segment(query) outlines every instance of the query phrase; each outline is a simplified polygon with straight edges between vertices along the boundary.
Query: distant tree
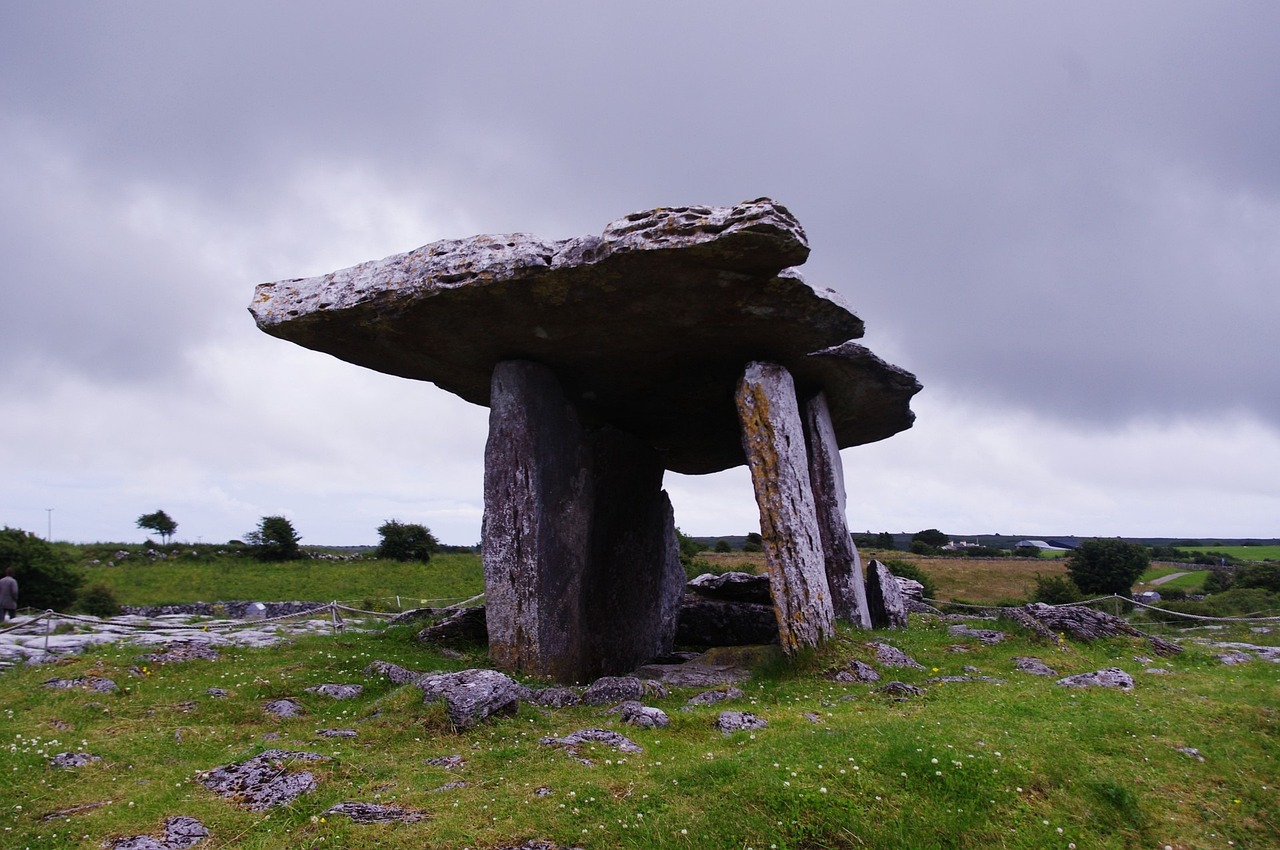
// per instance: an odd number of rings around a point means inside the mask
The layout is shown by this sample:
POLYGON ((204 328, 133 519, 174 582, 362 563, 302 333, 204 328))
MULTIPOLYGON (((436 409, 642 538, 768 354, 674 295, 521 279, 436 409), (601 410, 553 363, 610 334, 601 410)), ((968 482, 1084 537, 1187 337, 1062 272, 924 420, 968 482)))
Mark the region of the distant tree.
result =
POLYGON ((1030 558, 1040 558, 1041 550, 1038 546, 1027 544, 1018 546, 1014 549, 1014 553, 1017 557, 1030 558))
POLYGON ((46 541, 23 530, 5 527, 0 533, 0 576, 9 567, 14 568, 14 577, 19 585, 19 606, 43 610, 50 609, 65 612, 71 608, 84 578, 68 559, 46 541))
POLYGON ((1150 562, 1149 553, 1145 546, 1116 539, 1093 539, 1082 542, 1079 548, 1071 552, 1067 558, 1068 573, 1083 594, 1113 594, 1128 596, 1135 581, 1148 569, 1150 562))
POLYGON ((417 561, 427 563, 433 554, 439 547, 439 543, 432 533, 422 524, 402 523, 397 520, 389 520, 377 529, 382 540, 377 551, 378 557, 403 562, 417 561))
MULTIPOLYGON (((1280 593, 1280 564, 1254 564, 1246 566, 1240 570, 1235 582, 1236 586, 1242 588, 1260 588, 1275 593, 1280 593)), ((1218 570, 1212 574, 1217 574, 1218 570)))
POLYGON ((728 553, 732 552, 732 547, 725 539, 721 539, 716 542, 714 549, 718 553, 728 553))
POLYGON ((950 542, 949 536, 939 530, 934 528, 930 528, 918 532, 912 535, 912 542, 921 542, 929 546, 936 547, 942 547, 946 545, 950 542))
POLYGON ((756 532, 751 532, 746 535, 746 539, 743 546, 743 552, 763 552, 763 543, 762 536, 756 532))
POLYGON ((138 528, 152 531, 158 534, 165 543, 170 542, 177 528, 177 524, 164 510, 158 510, 153 513, 141 515, 136 522, 138 528))
POLYGON ((251 548, 253 556, 263 561, 282 561, 298 559, 303 556, 299 545, 300 537, 288 519, 282 516, 266 516, 261 519, 258 527, 244 535, 244 541, 251 548))
POLYGON ((888 532, 880 532, 876 538, 875 547, 879 549, 892 551, 896 549, 896 545, 893 534, 888 532))

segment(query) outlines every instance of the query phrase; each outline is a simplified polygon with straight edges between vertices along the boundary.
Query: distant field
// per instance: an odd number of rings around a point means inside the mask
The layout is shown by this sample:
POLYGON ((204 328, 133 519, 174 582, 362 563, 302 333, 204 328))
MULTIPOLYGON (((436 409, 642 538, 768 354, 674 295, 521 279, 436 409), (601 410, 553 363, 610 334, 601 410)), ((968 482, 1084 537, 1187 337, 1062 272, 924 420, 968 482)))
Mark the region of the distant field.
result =
POLYGON ((1280 560, 1280 546, 1273 545, 1269 546, 1226 546, 1178 547, 1181 551, 1205 553, 1209 552, 1220 553, 1242 560, 1260 561, 1265 560, 1280 560))
POLYGON ((357 608, 373 602, 382 610, 395 609, 398 595, 401 609, 424 606, 440 607, 483 592, 483 573, 479 554, 438 554, 428 564, 375 560, 354 562, 303 560, 268 565, 249 558, 223 557, 208 563, 184 559, 149 561, 136 556, 113 566, 98 565, 86 568, 86 584, 102 583, 112 588, 123 605, 153 605, 246 600, 277 601, 293 600, 325 602, 335 600, 357 608))

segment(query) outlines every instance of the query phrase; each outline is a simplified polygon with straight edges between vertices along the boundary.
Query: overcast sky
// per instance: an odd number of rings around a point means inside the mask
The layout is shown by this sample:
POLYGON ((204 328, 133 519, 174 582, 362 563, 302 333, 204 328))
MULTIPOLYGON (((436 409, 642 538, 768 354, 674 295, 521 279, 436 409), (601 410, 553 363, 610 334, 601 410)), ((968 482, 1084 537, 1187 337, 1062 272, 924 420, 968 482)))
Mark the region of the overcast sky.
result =
MULTIPOLYGON (((0 524, 74 541, 142 541, 137 516, 162 508, 179 523, 177 539, 215 543, 243 535, 266 514, 290 517, 306 544, 372 544, 384 519, 424 523, 449 544, 479 541, 487 412, 434 387, 361 369, 259 333, 246 309, 255 283, 325 273, 444 238, 518 231, 553 239, 589 234, 631 211, 685 203, 725 205, 766 195, 791 208, 810 236, 809 283, 839 289, 867 324, 866 345, 921 379, 915 428, 881 443, 844 451, 851 529, 1053 535, 1280 536, 1280 3, 882 3, 314 2, 0 3, 0 524)), ((759 529, 748 477, 742 468, 709 477, 666 476, 679 527, 695 535, 740 534, 759 529)))

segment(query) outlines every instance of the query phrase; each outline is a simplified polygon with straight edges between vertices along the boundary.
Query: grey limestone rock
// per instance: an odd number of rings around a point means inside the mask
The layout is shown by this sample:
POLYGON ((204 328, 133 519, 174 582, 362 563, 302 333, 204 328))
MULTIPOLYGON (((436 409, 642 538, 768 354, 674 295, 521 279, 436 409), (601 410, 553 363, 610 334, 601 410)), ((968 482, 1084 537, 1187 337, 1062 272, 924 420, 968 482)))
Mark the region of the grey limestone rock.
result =
POLYGON ((57 754, 51 758, 49 762, 50 766, 58 768, 75 768, 82 767, 97 762, 102 761, 101 757, 87 753, 81 752, 73 753, 67 752, 57 754))
POLYGON ((163 835, 158 838, 146 835, 115 839, 104 844, 105 850, 185 850, 198 843, 209 835, 209 830, 197 819, 185 816, 177 816, 166 819, 163 835))
POLYGON ((316 782, 314 775, 308 771, 295 769, 298 762, 328 761, 327 757, 314 753, 269 749, 258 755, 237 763, 216 768, 197 776, 197 781, 216 794, 235 801, 254 811, 259 811, 290 803, 298 797, 314 789, 316 782))
POLYGON ((331 738, 352 738, 357 737, 357 732, 353 729, 335 729, 325 729, 317 731, 316 735, 320 737, 331 738))
POLYGON ((686 708, 716 704, 720 702, 741 699, 745 698, 745 693, 739 688, 730 686, 726 688, 704 691, 689 698, 686 704, 686 708))
POLYGON ((1111 667, 1092 672, 1071 676, 1058 680, 1057 684, 1066 687, 1096 687, 1113 688, 1127 691, 1134 689, 1134 681, 1131 676, 1120 668, 1111 667))
POLYGON ((866 644, 875 651, 877 662, 885 666, 918 669, 924 669, 922 665, 902 651, 888 644, 877 642, 870 642, 866 644))
POLYGON ((483 643, 488 640, 486 607, 482 605, 463 609, 452 612, 439 621, 421 630, 417 637, 421 642, 442 644, 459 643, 483 643))
POLYGON ((394 684, 402 685, 412 682, 424 674, 409 670, 393 663, 380 660, 375 660, 366 666, 363 672, 365 676, 386 678, 394 684))
POLYGON ((263 707, 266 712, 279 718, 286 719, 301 716, 304 712, 302 706, 295 700, 288 698, 282 698, 268 703, 263 707))
POLYGON ((1056 676, 1057 672, 1043 663, 1039 658, 1018 656, 1014 660, 1016 669, 1020 671, 1039 676, 1050 677, 1056 676))
POLYGON ((766 720, 750 712, 734 711, 722 711, 714 723, 714 727, 726 735, 741 731, 751 731, 766 728, 768 724, 766 720))
POLYGON ((717 646, 733 646, 777 643, 779 635, 778 622, 773 604, 710 598, 697 592, 685 595, 680 611, 675 640, 679 645, 704 647, 717 646))
POLYGON ((949 633, 953 636, 974 638, 985 645, 992 645, 1000 643, 1007 638, 1006 634, 1000 631, 985 629, 975 629, 963 624, 949 626, 949 633))
POLYGON ((628 700, 621 703, 617 708, 621 720, 625 724, 642 728, 667 728, 670 724, 670 720, 667 714, 660 709, 653 707, 647 707, 635 700, 628 700))
POLYGON ((567 707, 579 704, 582 700, 582 696, 577 690, 567 687, 554 687, 532 690, 527 698, 529 702, 540 705, 557 708, 567 707))
POLYGON ((736 571, 730 571, 718 575, 707 573, 698 576, 687 583, 688 590, 697 596, 722 601, 765 604, 771 604, 770 578, 766 575, 757 575, 736 571))
POLYGON ((354 684, 344 684, 327 683, 306 688, 305 691, 338 700, 350 699, 358 697, 363 693, 363 686, 354 684))
POLYGON ((900 585, 887 566, 877 560, 872 560, 868 566, 867 575, 867 595, 871 622, 874 628, 905 628, 908 623, 908 611, 905 598, 901 591, 900 585))
POLYGON ((880 674, 872 667, 859 659, 854 659, 849 661, 845 667, 828 672, 827 678, 836 681, 849 683, 858 682, 868 683, 881 680, 880 674))
POLYGON ((581 746, 592 744, 599 744, 613 748, 625 753, 639 753, 644 750, 633 741, 618 733, 604 729, 593 728, 580 730, 560 738, 549 736, 538 739, 541 745, 561 747, 572 754, 576 754, 581 746))
POLYGON ((518 707, 521 688, 516 682, 500 672, 482 669, 472 669, 454 673, 430 674, 421 677, 414 683, 424 692, 424 702, 443 701, 450 721, 455 728, 466 729, 497 713, 513 713, 518 707))
POLYGON ((926 692, 919 687, 895 680, 889 682, 877 690, 896 700, 904 700, 913 697, 923 696, 926 692))
POLYGON ((636 700, 644 696, 644 684, 642 680, 633 676, 624 676, 618 677, 611 676, 600 678, 587 687, 581 696, 581 703, 598 706, 614 704, 629 700, 636 700))
POLYGON ((353 801, 343 801, 326 810, 323 814, 344 816, 356 823, 368 824, 375 823, 392 823, 396 822, 413 823, 426 819, 427 815, 424 811, 400 806, 353 801))

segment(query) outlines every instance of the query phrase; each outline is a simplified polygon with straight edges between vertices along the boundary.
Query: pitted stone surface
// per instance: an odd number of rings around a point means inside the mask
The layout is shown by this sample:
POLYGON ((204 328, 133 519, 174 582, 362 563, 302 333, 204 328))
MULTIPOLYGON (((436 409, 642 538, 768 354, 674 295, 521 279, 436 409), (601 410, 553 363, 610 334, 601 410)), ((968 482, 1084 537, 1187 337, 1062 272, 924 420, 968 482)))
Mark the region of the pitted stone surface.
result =
POLYGON ((433 243, 409 252, 321 276, 259 285, 250 308, 259 327, 267 333, 378 371, 433 383, 476 404, 489 405, 493 367, 502 360, 527 359, 550 366, 586 422, 609 422, 649 442, 662 454, 666 468, 685 473, 709 473, 744 463, 732 398, 743 363, 763 357, 789 368, 807 395, 826 390, 840 448, 880 440, 911 426, 909 399, 920 387, 912 375, 882 362, 852 340, 862 336, 863 324, 833 291, 810 288, 791 268, 807 259, 808 245, 798 221, 783 207, 763 198, 726 208, 676 207, 633 214, 609 224, 601 235, 551 242, 524 234, 479 236, 433 243))
POLYGON ((182 816, 166 819, 163 837, 158 838, 147 835, 116 839, 103 845, 108 850, 185 850, 195 845, 209 835, 209 830, 199 821, 194 818, 182 816))
POLYGON ((421 810, 402 807, 401 806, 351 801, 338 803, 323 813, 327 815, 342 815, 357 823, 388 823, 399 822, 412 823, 421 821, 428 817, 427 813, 421 810))
POLYGON ((641 747, 626 737, 610 730, 593 728, 580 730, 563 737, 544 737, 539 739, 540 744, 546 746, 554 746, 563 748, 572 754, 576 754, 581 746, 597 743, 627 753, 638 753, 643 751, 641 747))
POLYGON ((1134 689, 1134 681, 1131 676, 1120 668, 1111 667, 1092 672, 1071 676, 1058 680, 1056 684, 1067 687, 1096 687, 1113 688, 1128 691, 1134 689))
POLYGON ((740 731, 752 731, 765 728, 769 725, 766 720, 750 712, 732 711, 723 711, 718 716, 713 725, 725 735, 740 731))
POLYGON ((320 685, 306 688, 306 692, 319 694, 337 700, 353 699, 363 694, 363 686, 352 684, 325 683, 320 685))
POLYGON ((292 752, 276 749, 271 749, 236 764, 219 767, 198 776, 197 780, 208 789, 223 797, 235 800, 251 810, 258 811, 289 803, 315 788, 316 782, 314 775, 308 771, 292 771, 293 762, 327 761, 328 757, 308 752, 292 752))
POLYGON ((457 728, 466 729, 494 714, 514 712, 518 707, 521 688, 514 680, 495 670, 471 669, 453 673, 423 675, 414 683, 424 692, 424 702, 444 701, 449 721, 457 728))

